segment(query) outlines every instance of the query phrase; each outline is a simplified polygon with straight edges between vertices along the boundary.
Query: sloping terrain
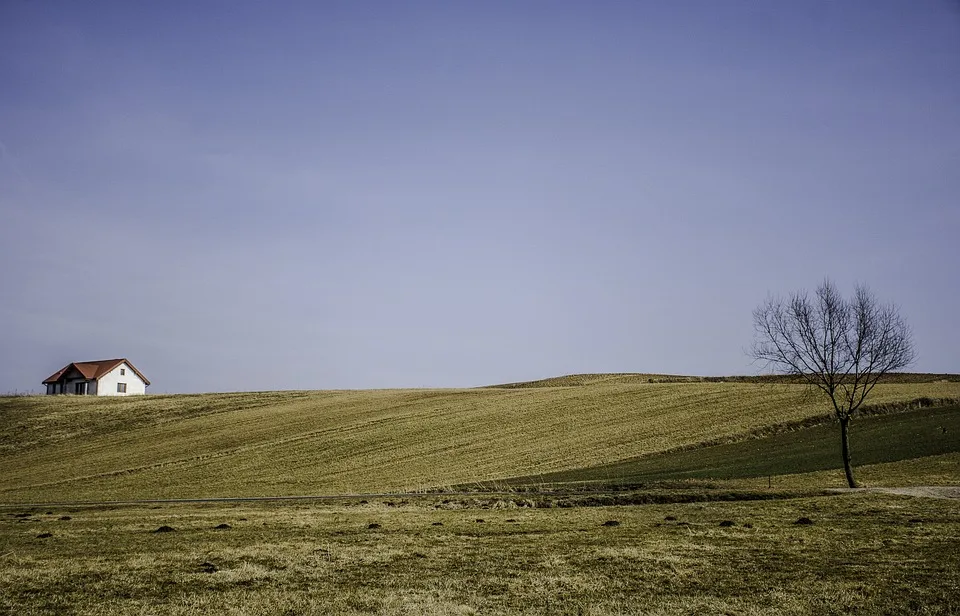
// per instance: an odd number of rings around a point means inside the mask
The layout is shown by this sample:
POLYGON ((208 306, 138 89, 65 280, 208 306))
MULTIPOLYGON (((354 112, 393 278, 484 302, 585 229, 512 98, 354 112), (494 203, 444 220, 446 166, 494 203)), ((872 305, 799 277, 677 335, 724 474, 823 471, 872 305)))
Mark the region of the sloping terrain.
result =
MULTIPOLYGON (((641 457, 598 466, 505 480, 497 485, 567 485, 571 484, 634 485, 658 481, 682 479, 734 479, 804 473, 842 468, 839 443, 839 428, 835 421, 760 438, 641 457)), ((855 465, 871 465, 960 452, 960 405, 917 409, 898 413, 866 417, 854 423, 850 433, 855 465)))
MULTIPOLYGON (((420 489, 594 466, 724 439, 733 440, 778 423, 801 421, 827 412, 823 402, 798 385, 718 382, 628 383, 604 381, 582 386, 505 389, 282 392, 117 398, 34 397, 0 399, 0 502, 346 493, 420 489)), ((920 398, 960 399, 960 382, 939 382, 878 385, 871 398, 873 404, 903 403, 920 398)))

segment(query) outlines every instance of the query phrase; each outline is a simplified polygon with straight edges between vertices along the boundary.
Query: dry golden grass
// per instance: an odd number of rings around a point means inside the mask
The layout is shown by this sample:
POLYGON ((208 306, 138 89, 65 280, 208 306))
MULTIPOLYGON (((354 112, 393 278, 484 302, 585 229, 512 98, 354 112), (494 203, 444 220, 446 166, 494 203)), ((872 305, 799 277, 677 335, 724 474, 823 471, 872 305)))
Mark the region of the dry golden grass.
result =
POLYGON ((341 614, 432 615, 451 614, 666 615, 707 614, 954 614, 960 609, 960 550, 960 521, 955 501, 876 495, 844 495, 767 501, 553 509, 444 509, 439 496, 392 508, 379 501, 301 504, 169 505, 159 507, 0 509, 0 612, 28 616, 71 614, 82 616, 164 614, 187 616, 212 613, 244 615, 341 614), (175 532, 153 533, 161 525, 173 526, 175 532), (811 518, 812 525, 795 525, 800 516, 811 518))
MULTIPOLYGON (((585 386, 514 389, 348 391, 151 396, 119 399, 60 397, 8 398, 0 400, 0 502, 345 493, 409 490, 588 466, 745 433, 776 423, 798 420, 827 412, 823 402, 796 385, 735 383, 620 383, 615 379, 585 386)), ((960 382, 878 385, 870 402, 880 404, 920 398, 960 398, 960 382)))

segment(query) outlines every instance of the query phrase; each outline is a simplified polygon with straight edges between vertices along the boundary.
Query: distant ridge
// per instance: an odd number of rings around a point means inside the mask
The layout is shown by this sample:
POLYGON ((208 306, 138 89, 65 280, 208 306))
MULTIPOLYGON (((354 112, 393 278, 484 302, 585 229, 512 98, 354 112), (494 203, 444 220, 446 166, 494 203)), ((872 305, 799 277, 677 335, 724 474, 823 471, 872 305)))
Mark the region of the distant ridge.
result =
MULTIPOLYGON (((703 376, 642 373, 587 373, 559 376, 529 381, 492 385, 482 387, 492 389, 516 389, 562 387, 574 387, 604 384, 684 383, 708 382, 713 383, 722 382, 745 383, 796 383, 800 381, 796 376, 775 375, 703 376)), ((891 373, 882 378, 880 383, 915 383, 960 382, 960 374, 940 373, 891 373)))

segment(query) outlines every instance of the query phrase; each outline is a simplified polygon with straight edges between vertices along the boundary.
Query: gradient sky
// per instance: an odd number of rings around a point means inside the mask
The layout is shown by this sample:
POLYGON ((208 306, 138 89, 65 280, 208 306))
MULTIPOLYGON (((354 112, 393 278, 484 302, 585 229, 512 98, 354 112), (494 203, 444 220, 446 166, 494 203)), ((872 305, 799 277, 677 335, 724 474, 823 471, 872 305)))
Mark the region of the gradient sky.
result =
POLYGON ((952 0, 587 2, 505 1, 263 2, 0 1, 0 392, 41 389, 41 380, 70 361, 126 356, 153 381, 151 392, 484 385, 578 372, 630 371, 713 375, 757 373, 744 351, 752 341, 751 311, 769 295, 814 288, 827 275, 848 293, 858 281, 899 306, 914 330, 920 372, 960 372, 960 5, 952 0))

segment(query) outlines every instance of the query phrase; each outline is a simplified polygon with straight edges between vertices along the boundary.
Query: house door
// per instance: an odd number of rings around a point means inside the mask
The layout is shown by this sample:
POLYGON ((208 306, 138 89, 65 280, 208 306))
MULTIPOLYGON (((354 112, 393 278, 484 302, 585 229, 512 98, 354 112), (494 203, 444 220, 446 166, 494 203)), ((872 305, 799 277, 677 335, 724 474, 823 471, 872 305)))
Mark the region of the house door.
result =
POLYGON ((87 392, 87 382, 76 382, 75 385, 75 394, 80 395, 85 395, 87 392))

